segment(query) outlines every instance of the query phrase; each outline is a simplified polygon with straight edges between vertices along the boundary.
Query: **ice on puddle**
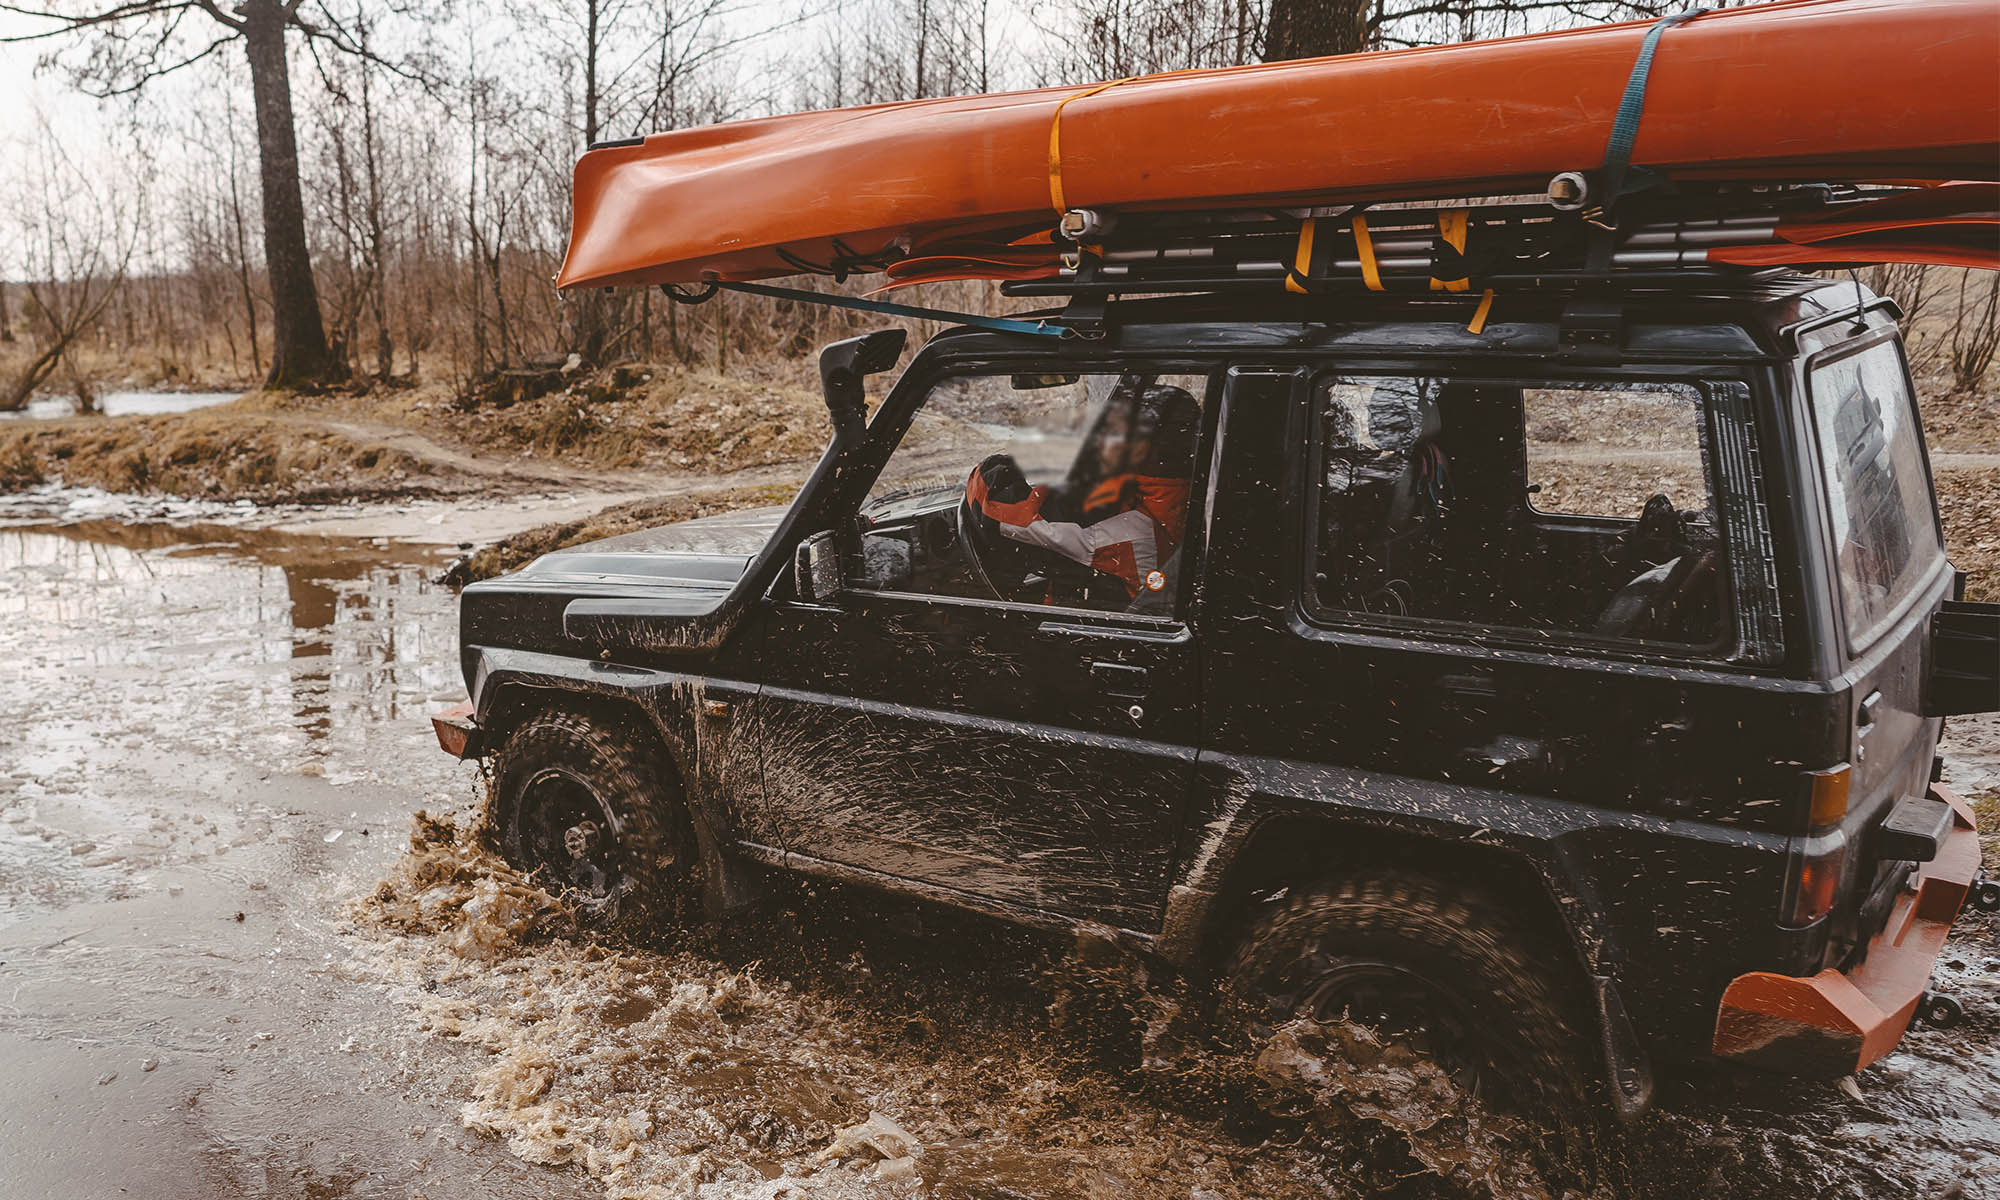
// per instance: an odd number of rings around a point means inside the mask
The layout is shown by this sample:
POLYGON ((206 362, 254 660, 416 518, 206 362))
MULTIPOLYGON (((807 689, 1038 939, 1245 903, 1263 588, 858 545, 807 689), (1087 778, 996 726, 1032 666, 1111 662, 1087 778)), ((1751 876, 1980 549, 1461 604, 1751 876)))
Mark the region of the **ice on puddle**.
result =
POLYGON ((876 1171, 876 1178, 883 1180, 914 1180, 920 1178, 916 1165, 916 1159, 912 1156, 886 1159, 879 1164, 876 1171))
POLYGON ((918 1158, 924 1153, 919 1140, 883 1113, 871 1111, 865 1122, 838 1130, 832 1144, 819 1155, 821 1161, 846 1157, 863 1148, 869 1149, 885 1160, 918 1158))

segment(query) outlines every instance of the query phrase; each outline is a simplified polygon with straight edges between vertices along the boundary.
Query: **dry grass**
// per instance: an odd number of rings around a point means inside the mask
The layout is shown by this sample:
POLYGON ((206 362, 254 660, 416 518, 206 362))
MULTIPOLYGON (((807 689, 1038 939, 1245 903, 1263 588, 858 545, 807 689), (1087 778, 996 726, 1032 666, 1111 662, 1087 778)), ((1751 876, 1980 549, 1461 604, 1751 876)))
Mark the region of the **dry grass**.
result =
POLYGON ((357 497, 421 494, 435 491, 432 466, 407 453, 321 431, 234 412, 206 410, 185 415, 109 420, 85 418, 0 426, 0 486, 11 490, 59 480, 72 486, 92 486, 111 491, 259 501, 320 502, 357 497))
POLYGON ((1939 468, 1934 475, 1949 554, 1955 566, 1968 573, 1967 599, 1986 601, 2000 600, 2000 472, 1987 468, 1939 468))
POLYGON ((445 581, 457 586, 509 572, 546 553, 616 535, 747 508, 787 503, 795 490, 786 484, 723 489, 709 492, 623 503, 575 521, 543 526, 514 535, 474 553, 447 573, 445 581))
POLYGON ((1943 381, 1933 381, 1934 386, 1927 387, 1919 380, 1920 404, 1926 438, 1933 450, 1992 450, 2000 447, 2000 391, 1990 388, 1951 391, 1943 381))
POLYGON ((720 375, 676 367, 641 365, 571 376, 559 391, 502 406, 484 401, 465 406, 457 389, 439 382, 359 394, 332 392, 313 395, 256 392, 241 403, 249 409, 398 425, 474 454, 519 456, 590 469, 693 470, 716 474, 816 457, 829 436, 825 407, 818 390, 783 374, 720 375))
MULTIPOLYGON (((76 366, 94 392, 142 391, 235 391, 257 386, 257 379, 248 373, 250 364, 231 359, 220 342, 171 347, 155 346, 115 349, 89 339, 72 351, 76 366)), ((10 343, 0 341, 0 381, 13 380, 34 356, 38 348, 30 337, 21 337, 10 343)), ((39 390, 50 395, 73 395, 75 387, 69 370, 60 368, 39 390)))

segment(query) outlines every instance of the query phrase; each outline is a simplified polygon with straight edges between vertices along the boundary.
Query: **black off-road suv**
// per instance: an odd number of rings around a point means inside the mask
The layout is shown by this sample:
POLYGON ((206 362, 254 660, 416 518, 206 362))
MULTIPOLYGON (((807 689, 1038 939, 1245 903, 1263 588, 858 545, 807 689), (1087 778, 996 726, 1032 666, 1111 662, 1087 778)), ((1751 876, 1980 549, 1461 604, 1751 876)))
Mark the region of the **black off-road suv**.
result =
POLYGON ((690 894, 721 916, 753 894, 760 872, 787 871, 904 893, 1044 928, 1093 926, 1272 1017, 1350 1013, 1422 1026, 1439 1044, 1480 1043, 1495 1064, 1567 1062, 1629 1115, 1646 1106, 1654 1061, 1711 1056, 1817 1076, 1850 1073, 1891 1049, 1923 1000, 1934 959, 1980 868, 1970 810, 1938 782, 1941 717, 2000 708, 2000 606, 1969 603, 1943 549, 1928 462, 1891 305, 1846 283, 1790 276, 1624 297, 1614 320, 1581 327, 1560 296, 1511 295, 1476 335, 1456 298, 1171 298, 1113 303, 1093 339, 954 329, 926 344, 876 406, 863 382, 901 357, 897 330, 834 344, 821 357, 833 438, 790 509, 692 522, 565 550, 463 592, 461 654, 472 705, 436 722, 448 752, 493 757, 492 818, 511 859, 613 904, 690 894), (1082 557, 1058 552, 1055 525, 1092 534, 1092 509, 1147 515, 1145 562, 1101 536, 1082 557), (1157 427, 1162 396, 1195 417, 1179 439, 1157 427))

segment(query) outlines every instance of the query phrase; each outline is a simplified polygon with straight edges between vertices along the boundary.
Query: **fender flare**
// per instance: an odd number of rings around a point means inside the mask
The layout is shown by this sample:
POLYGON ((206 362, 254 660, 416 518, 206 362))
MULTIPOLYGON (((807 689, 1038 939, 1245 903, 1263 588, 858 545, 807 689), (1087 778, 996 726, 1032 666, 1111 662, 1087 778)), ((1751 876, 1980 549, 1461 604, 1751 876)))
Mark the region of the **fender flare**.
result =
POLYGON ((1478 858, 1504 864, 1519 877, 1532 878, 1573 952, 1577 978, 1596 1014, 1606 1097, 1621 1121, 1632 1123, 1649 1110, 1654 1092, 1652 1064, 1623 1002, 1612 967, 1618 955, 1594 892, 1583 875, 1567 866, 1559 843, 1491 836, 1494 831, 1447 820, 1427 822, 1427 828, 1319 799, 1240 792, 1225 800, 1188 867, 1169 891, 1161 934, 1153 950, 1180 970, 1198 973, 1215 959, 1234 922, 1237 902, 1250 883, 1243 864, 1255 862, 1265 843, 1295 845, 1302 825, 1326 832, 1337 841, 1404 844, 1416 851, 1412 865, 1421 868, 1425 860, 1478 858))
POLYGON ((668 758, 694 833, 701 865, 704 916, 718 923, 752 903, 757 891, 752 876, 729 850, 724 766, 728 723, 704 720, 701 714, 711 681, 704 676, 624 666, 609 670, 594 662, 553 655, 507 650, 479 651, 475 704, 476 720, 494 751, 527 714, 560 705, 627 712, 654 736, 668 758))

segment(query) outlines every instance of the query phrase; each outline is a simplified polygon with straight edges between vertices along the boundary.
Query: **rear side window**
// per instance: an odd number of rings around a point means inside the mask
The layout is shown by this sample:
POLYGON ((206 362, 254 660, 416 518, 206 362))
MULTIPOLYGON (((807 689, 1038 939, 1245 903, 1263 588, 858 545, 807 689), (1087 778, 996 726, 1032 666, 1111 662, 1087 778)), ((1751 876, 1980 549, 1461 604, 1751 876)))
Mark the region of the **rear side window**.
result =
POLYGON ((1710 389, 1680 382, 1583 381, 1557 386, 1387 375, 1322 378, 1315 389, 1320 485, 1313 522, 1316 555, 1307 602, 1314 615, 1344 620, 1470 626, 1479 637, 1588 644, 1667 645, 1714 657, 1767 660, 1776 648, 1767 538, 1757 538, 1763 507, 1738 501, 1756 493, 1755 480, 1738 480, 1738 491, 1717 495, 1715 458, 1745 462, 1749 424, 1739 384, 1710 389))
POLYGON ((1522 393, 1525 420, 1527 472, 1531 505, 1541 513, 1631 518, 1634 498, 1662 494, 1682 507, 1706 508, 1709 491, 1703 465, 1700 396, 1684 385, 1636 383, 1585 388, 1525 388, 1522 393))
POLYGON ((1859 648, 1875 636, 1904 606, 1941 553, 1929 481, 1903 363, 1894 343, 1883 341, 1860 351, 1814 364, 1809 377, 1810 400, 1832 517, 1839 588, 1850 645, 1859 648))

